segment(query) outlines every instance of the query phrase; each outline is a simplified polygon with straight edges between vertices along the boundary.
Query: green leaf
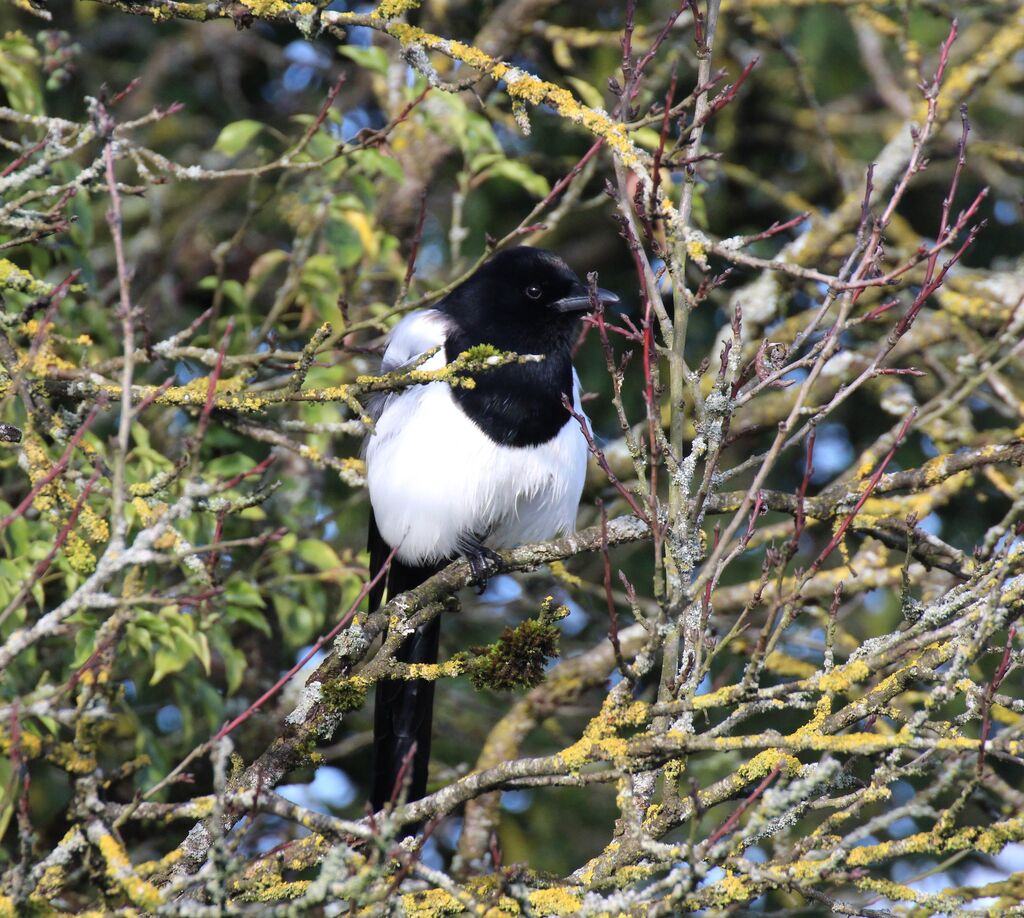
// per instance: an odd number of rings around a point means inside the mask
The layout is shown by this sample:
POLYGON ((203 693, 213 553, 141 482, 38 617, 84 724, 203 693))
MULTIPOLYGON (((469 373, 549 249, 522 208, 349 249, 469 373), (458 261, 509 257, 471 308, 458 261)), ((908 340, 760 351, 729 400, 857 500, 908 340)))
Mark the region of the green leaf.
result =
POLYGON ((470 173, 476 175, 506 158, 503 153, 486 152, 478 155, 472 158, 469 163, 469 169, 470 173))
POLYGON ((235 693, 241 686, 248 663, 244 654, 233 646, 224 645, 219 648, 224 667, 227 686, 227 692, 230 696, 235 693))
POLYGON ((75 635, 75 651, 69 666, 70 669, 74 670, 83 665, 95 651, 95 629, 86 627, 78 629, 75 635))
POLYGON ((149 684, 154 685, 158 683, 166 676, 179 671, 185 667, 194 656, 191 648, 186 643, 176 643, 174 648, 162 647, 157 650, 154 659, 154 671, 149 684))
POLYGON ((357 230, 348 221, 337 219, 330 219, 326 223, 324 233, 334 261, 338 269, 343 270, 354 267, 361 260, 363 253, 363 247, 361 238, 357 230))
POLYGON ((604 105, 604 100, 600 91, 586 81, 576 77, 568 77, 567 82, 575 89, 577 94, 584 103, 591 108, 602 109, 604 105))
POLYGON ((372 175, 377 174, 383 175, 392 181, 401 184, 404 180, 404 171, 400 163, 396 160, 375 149, 367 149, 353 153, 351 158, 364 170, 372 175))
POLYGON ((535 172, 522 162, 511 160, 504 160, 495 164, 488 169, 486 175, 487 179, 502 178, 512 181, 519 185, 530 194, 537 197, 544 197, 550 190, 550 185, 545 177, 535 172))
POLYGON ((239 578, 231 581, 227 584, 225 591, 225 598, 229 603, 246 607, 265 608, 265 603, 259 590, 252 584, 239 578))
MULTIPOLYGON (((4 796, 5 805, 0 810, 0 838, 4 837, 14 812, 14 795, 8 796, 4 796)), ((4 785, 8 782, 5 780, 4 785)))
POLYGON ((341 562, 333 548, 323 541, 312 539, 303 539, 298 546, 298 554, 301 560, 321 571, 334 570, 341 566, 341 562))
POLYGON ((374 46, 365 48, 348 45, 338 47, 338 53, 350 59, 362 68, 386 75, 389 64, 389 57, 383 48, 374 46))
POLYGON ((227 617, 230 621, 247 624, 269 637, 273 634, 264 614, 251 607, 229 604, 226 611, 227 617))
POLYGON ((8 535, 13 545, 13 557, 24 557, 28 555, 30 551, 29 534, 29 526, 23 516, 21 516, 12 521, 8 529, 8 535))
MULTIPOLYGON (((239 309, 245 309, 248 304, 248 297, 241 283, 233 279, 224 279, 220 281, 220 286, 224 296, 239 309)), ((218 286, 218 277, 210 275, 201 279, 198 285, 200 289, 215 290, 218 286)))
POLYGON ((140 423, 132 423, 131 430, 132 439, 137 446, 147 450, 151 448, 151 442, 148 428, 140 423))
POLYGON ((209 643, 206 634, 201 631, 197 631, 195 637, 197 646, 196 651, 196 655, 203 667, 205 673, 209 676, 211 669, 211 656, 209 643))
POLYGON ((252 299, 266 280, 279 266, 288 262, 289 258, 288 253, 280 249, 272 249, 256 257, 250 266, 249 275, 246 281, 244 290, 247 301, 252 299))
POLYGON ((5 605, 11 600, 18 591, 20 583, 25 579, 28 571, 28 565, 22 565, 16 564, 8 559, 0 558, 0 601, 5 605))
POLYGON ((435 130, 447 137, 451 137, 458 145, 467 161, 483 152, 502 153, 502 148, 490 123, 485 117, 469 110, 464 102, 459 96, 447 94, 437 94, 433 97, 430 110, 425 112, 426 117, 435 124, 435 130))
POLYGON ((272 597, 281 632, 286 642, 289 647, 297 647, 308 643, 315 637, 316 618, 311 610, 303 603, 298 603, 291 597, 281 593, 274 593, 272 597))
POLYGON ((463 149, 468 157, 487 150, 501 152, 501 146, 491 124, 485 117, 473 112, 468 112, 466 116, 463 149))
POLYGON ((151 631, 129 625, 126 631, 126 641, 131 648, 140 650, 143 654, 148 654, 152 651, 153 636, 151 631))
POLYGON ((0 39, 0 85, 5 90, 9 105, 16 111, 28 114, 44 114, 44 104, 39 75, 39 53, 31 40, 21 32, 9 32, 0 39))
POLYGON ((234 453, 230 455, 222 456, 209 462, 206 467, 208 474, 224 477, 234 477, 254 467, 257 463, 251 457, 243 453, 234 453))
POLYGON ((660 132, 652 128, 640 128, 630 132, 630 135, 635 144, 653 152, 657 150, 661 142, 660 132))
POLYGON ((259 132, 263 129, 264 124, 249 118, 227 124, 221 131, 214 145, 214 150, 227 156, 232 157, 246 149, 259 132))

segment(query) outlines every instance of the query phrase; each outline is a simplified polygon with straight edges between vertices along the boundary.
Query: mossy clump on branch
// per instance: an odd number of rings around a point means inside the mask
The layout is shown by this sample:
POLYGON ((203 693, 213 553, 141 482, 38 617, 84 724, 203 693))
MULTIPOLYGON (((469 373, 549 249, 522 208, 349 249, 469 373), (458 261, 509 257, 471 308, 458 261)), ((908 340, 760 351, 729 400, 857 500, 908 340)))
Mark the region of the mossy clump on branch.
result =
POLYGON ((535 619, 529 619, 514 627, 506 627, 496 643, 484 648, 472 648, 479 655, 470 663, 470 679, 477 689, 489 688, 500 691, 530 689, 542 682, 548 661, 559 654, 560 631, 554 623, 570 614, 566 606, 555 606, 553 597, 547 597, 542 605, 540 616, 535 619))
POLYGON ((371 683, 365 678, 361 676, 353 676, 329 682, 323 686, 321 697, 325 704, 332 710, 336 712, 343 712, 353 710, 362 706, 365 701, 367 693, 371 683))

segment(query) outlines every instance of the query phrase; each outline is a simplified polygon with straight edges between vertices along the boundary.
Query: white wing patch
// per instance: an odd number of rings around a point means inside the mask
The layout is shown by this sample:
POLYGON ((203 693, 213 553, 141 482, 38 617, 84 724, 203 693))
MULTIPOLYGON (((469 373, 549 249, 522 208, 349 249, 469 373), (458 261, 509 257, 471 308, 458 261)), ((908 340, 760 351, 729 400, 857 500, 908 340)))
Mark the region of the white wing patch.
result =
POLYGON ((419 310, 409 314, 400 321, 391 332, 382 360, 381 372, 390 372, 408 363, 434 347, 441 347, 440 351, 420 367, 426 369, 437 369, 445 365, 443 346, 449 330, 450 320, 443 314, 435 310, 419 310))
MULTIPOLYGON (((573 531, 586 471, 588 446, 576 420, 567 415, 565 424, 554 438, 538 446, 518 448, 496 444, 459 409, 447 383, 437 382, 404 390, 387 399, 366 446, 368 488, 378 528, 387 544, 399 546, 397 558, 407 564, 434 562, 458 555, 460 539, 476 537, 492 548, 505 548, 573 531)), ((444 341, 448 319, 433 310, 410 314, 396 326, 384 356, 384 370, 394 369, 444 341)), ((421 366, 433 370, 446 365, 443 350, 421 366)), ((574 374, 574 405, 581 412, 578 377, 574 374)))
MULTIPOLYGON (((382 358, 380 370, 383 374, 402 368, 433 348, 439 348, 438 352, 422 363, 417 369, 434 370, 445 367, 444 343, 448 333, 450 320, 437 310, 418 310, 410 313, 401 319, 391 332, 382 358)), ((374 394, 366 402, 367 411, 375 423, 381 418, 389 405, 397 400, 403 392, 374 394)), ((373 441, 372 437, 363 443, 364 454, 368 463, 370 448, 373 441)))

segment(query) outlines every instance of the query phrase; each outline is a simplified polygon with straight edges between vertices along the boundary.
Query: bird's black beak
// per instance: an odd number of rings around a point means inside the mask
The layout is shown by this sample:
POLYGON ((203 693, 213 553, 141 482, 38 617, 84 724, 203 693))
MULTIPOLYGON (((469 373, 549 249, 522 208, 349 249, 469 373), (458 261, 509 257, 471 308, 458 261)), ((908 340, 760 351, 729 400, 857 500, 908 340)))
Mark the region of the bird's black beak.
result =
MULTIPOLYGON (((567 296, 555 301, 550 305, 559 312, 567 313, 576 312, 587 312, 594 308, 589 291, 567 296)), ((606 289, 598 288, 596 292, 598 301, 605 306, 620 302, 618 295, 606 289)))

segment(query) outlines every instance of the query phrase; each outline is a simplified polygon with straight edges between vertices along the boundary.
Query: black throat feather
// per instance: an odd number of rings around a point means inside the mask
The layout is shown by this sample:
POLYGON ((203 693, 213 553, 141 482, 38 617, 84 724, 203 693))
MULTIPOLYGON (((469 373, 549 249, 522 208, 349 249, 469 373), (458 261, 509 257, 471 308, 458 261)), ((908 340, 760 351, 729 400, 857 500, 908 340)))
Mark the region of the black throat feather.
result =
POLYGON ((464 413, 494 442, 505 446, 524 447, 540 445, 554 438, 570 418, 563 403, 563 396, 571 400, 573 388, 571 350, 578 321, 561 321, 526 333, 497 333, 492 329, 485 339, 457 328, 446 340, 446 358, 450 361, 470 347, 484 343, 519 354, 538 354, 544 359, 523 363, 515 363, 487 370, 476 376, 474 388, 453 386, 453 396, 464 413))

